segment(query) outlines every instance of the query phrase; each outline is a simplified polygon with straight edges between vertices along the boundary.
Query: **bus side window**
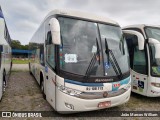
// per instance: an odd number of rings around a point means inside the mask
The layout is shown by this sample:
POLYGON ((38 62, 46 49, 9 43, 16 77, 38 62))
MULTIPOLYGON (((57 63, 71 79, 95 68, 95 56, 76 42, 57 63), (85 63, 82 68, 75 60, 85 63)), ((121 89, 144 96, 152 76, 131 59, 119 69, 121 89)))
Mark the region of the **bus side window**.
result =
POLYGON ((52 44, 52 39, 51 32, 48 32, 47 34, 46 47, 46 60, 49 65, 54 69, 55 69, 55 46, 56 45, 52 44))

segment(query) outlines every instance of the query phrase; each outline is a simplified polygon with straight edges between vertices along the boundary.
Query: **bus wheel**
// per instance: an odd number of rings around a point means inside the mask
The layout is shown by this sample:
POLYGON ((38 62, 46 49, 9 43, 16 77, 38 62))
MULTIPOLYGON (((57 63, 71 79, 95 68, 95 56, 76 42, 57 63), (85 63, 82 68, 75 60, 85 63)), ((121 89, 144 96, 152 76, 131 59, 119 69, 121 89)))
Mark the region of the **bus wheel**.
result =
POLYGON ((2 91, 1 92, 2 96, 1 95, 0 102, 2 99, 3 93, 4 93, 6 85, 6 76, 4 71, 3 75, 2 86, 2 90, 1 88, 2 91))
POLYGON ((44 92, 44 81, 42 80, 40 88, 41 88, 41 91, 43 95, 43 98, 46 99, 46 96, 44 92))
POLYGON ((4 71, 3 76, 3 81, 2 85, 3 83, 2 87, 3 93, 5 91, 6 85, 6 75, 4 71))
POLYGON ((29 64, 29 72, 31 76, 32 74, 30 64, 29 62, 28 66, 29 64))
POLYGON ((11 60, 10 67, 10 72, 12 69, 13 64, 11 60))

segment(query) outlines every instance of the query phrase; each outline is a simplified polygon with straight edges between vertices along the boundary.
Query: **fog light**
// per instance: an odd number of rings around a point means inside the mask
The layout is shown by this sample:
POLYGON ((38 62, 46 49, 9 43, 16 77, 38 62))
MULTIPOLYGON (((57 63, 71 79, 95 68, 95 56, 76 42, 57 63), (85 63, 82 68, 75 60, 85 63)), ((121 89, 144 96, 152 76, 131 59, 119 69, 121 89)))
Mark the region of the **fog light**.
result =
POLYGON ((125 90, 129 90, 127 89, 131 88, 131 83, 128 84, 122 88, 125 90))
POLYGON ((65 106, 70 109, 74 110, 74 106, 72 104, 66 103, 65 102, 65 106))
POLYGON ((104 91, 103 96, 105 99, 108 95, 108 93, 106 92, 105 93, 104 91))

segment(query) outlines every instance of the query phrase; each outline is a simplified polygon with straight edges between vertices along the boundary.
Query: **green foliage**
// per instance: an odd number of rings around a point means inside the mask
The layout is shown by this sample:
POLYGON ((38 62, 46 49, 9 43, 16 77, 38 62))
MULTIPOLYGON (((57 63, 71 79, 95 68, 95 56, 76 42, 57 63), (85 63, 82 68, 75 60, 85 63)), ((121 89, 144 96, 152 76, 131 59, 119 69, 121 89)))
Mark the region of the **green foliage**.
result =
POLYGON ((12 39, 11 44, 12 49, 19 49, 24 50, 28 50, 28 47, 30 46, 26 45, 21 45, 20 41, 18 40, 13 40, 12 39))
POLYGON ((12 62, 14 64, 28 64, 29 62, 29 60, 27 59, 13 59, 12 62))

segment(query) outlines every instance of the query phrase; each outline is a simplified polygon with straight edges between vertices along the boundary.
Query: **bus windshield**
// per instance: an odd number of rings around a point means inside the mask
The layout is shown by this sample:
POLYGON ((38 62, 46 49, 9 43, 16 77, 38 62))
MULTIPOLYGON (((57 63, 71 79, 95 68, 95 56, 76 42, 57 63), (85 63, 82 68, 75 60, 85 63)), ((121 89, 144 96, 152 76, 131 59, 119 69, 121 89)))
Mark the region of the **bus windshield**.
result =
POLYGON ((61 35, 62 44, 60 47, 60 68, 61 70, 75 74, 81 75, 85 76, 87 71, 88 67, 92 66, 89 75, 95 77, 93 76, 99 77, 108 76, 118 76, 113 68, 113 67, 108 61, 107 56, 108 56, 105 51, 106 49, 105 43, 105 39, 107 40, 109 48, 112 51, 117 62, 118 63, 122 73, 125 73, 129 71, 128 57, 128 53, 126 43, 123 37, 122 31, 121 31, 120 27, 109 25, 102 24, 94 22, 81 20, 77 19, 67 18, 63 17, 59 17, 58 19, 60 23, 61 35), (95 63, 90 62, 94 59, 95 59, 95 63), (122 52, 124 49, 124 53, 122 52))
POLYGON ((147 37, 149 38, 153 38, 159 41, 160 41, 160 28, 152 27, 146 27, 145 29, 147 37))
POLYGON ((153 44, 149 44, 150 51, 151 65, 151 75, 160 76, 160 58, 155 58, 156 48, 155 50, 155 45, 153 44))
MULTIPOLYGON (((158 76, 160 76, 160 59, 159 58, 155 58, 156 48, 155 50, 155 45, 150 43, 149 45, 150 51, 151 66, 151 75, 158 76)), ((145 32, 146 30, 146 34, 148 38, 153 38, 159 41, 160 43, 160 28, 150 27, 146 27, 145 32)))

